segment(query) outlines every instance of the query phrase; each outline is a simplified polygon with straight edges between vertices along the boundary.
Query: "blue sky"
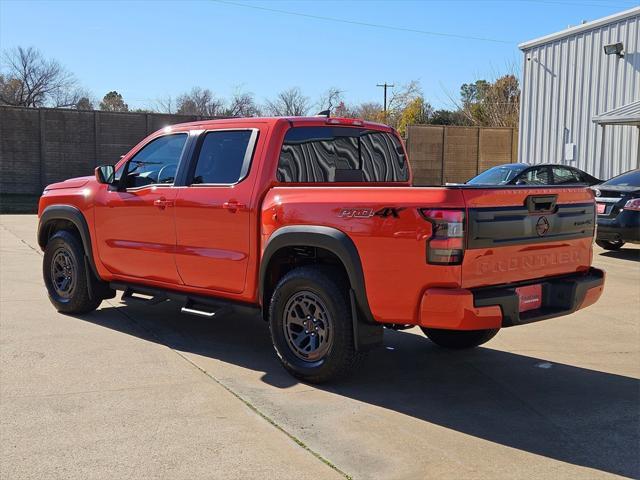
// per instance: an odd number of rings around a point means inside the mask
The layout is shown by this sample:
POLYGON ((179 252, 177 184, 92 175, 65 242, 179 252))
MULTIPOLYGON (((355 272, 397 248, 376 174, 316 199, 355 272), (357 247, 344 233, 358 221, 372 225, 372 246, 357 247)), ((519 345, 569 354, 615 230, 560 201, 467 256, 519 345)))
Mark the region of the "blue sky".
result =
POLYGON ((298 86, 315 101, 328 87, 339 86, 348 102, 382 101, 382 91, 374 85, 385 82, 400 84, 416 79, 421 83, 426 99, 438 108, 451 106, 449 95, 457 96, 461 84, 521 67, 521 55, 517 47, 518 43, 633 7, 638 1, 582 0, 533 0, 511 1, 498 0, 346 1, 263 1, 237 0, 222 2, 214 0, 125 2, 121 1, 28 1, 0 0, 0 47, 33 46, 65 65, 97 99, 115 88, 132 107, 151 107, 157 98, 170 95, 176 96, 196 85, 210 89, 224 98, 238 88, 254 93, 259 103, 288 87, 298 86), (448 34, 493 39, 501 42, 442 36, 319 19, 273 11, 274 9, 306 15, 448 34))

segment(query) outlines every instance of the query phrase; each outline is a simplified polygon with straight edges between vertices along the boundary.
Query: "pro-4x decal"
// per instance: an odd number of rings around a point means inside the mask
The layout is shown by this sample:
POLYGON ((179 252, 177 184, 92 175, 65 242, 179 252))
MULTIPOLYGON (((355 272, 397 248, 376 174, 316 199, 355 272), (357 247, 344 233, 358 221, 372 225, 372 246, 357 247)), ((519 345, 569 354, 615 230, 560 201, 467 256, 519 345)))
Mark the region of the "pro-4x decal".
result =
POLYGON ((371 208, 342 208, 337 217, 344 218, 369 218, 374 216, 378 216, 384 218, 398 218, 401 211, 406 208, 401 207, 384 207, 376 211, 371 208))

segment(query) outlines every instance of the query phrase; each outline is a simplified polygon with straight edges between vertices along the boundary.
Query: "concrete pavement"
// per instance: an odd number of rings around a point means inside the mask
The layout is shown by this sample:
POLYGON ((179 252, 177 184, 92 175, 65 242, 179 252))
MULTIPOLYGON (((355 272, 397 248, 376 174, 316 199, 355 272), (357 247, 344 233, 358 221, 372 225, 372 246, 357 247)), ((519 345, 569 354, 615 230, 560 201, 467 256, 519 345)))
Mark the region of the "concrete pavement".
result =
POLYGON ((35 241, 35 216, 5 216, 1 218, 0 393, 0 478, 345 478, 528 478, 532 477, 595 478, 640 476, 640 329, 640 249, 634 246, 612 254, 596 248, 595 264, 608 270, 607 286, 600 303, 567 317, 505 330, 484 347, 471 352, 449 352, 436 348, 417 329, 385 333, 385 347, 363 362, 360 372, 346 381, 319 388, 298 383, 281 369, 271 349, 266 325, 260 319, 229 316, 212 321, 181 315, 177 306, 168 303, 153 307, 122 304, 118 298, 104 303, 98 311, 80 318, 57 314, 47 300, 41 277, 41 255, 35 241))

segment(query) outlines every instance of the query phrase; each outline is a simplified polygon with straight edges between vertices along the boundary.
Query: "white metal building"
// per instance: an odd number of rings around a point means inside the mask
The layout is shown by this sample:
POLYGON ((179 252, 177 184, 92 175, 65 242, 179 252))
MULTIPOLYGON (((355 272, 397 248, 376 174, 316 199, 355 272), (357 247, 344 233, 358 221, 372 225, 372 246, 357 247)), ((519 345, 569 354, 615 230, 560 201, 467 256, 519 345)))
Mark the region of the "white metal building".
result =
POLYGON ((519 161, 531 163, 563 163, 577 167, 599 178, 606 179, 623 172, 640 166, 640 6, 626 11, 520 44, 519 48, 524 52, 519 140, 519 161))

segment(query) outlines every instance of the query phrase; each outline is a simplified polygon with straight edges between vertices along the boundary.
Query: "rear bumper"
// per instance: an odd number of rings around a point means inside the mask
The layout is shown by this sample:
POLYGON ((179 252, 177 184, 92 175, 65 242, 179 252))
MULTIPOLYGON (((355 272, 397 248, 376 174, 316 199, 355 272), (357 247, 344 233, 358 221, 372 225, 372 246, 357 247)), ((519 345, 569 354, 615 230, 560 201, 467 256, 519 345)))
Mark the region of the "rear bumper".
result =
POLYGON ((602 217, 598 217, 597 222, 597 239, 602 240, 611 241, 640 242, 640 211, 622 210, 616 217, 612 218, 602 217))
POLYGON ((420 325, 431 328, 463 330, 493 329, 530 323, 569 314, 597 302, 603 290, 605 275, 604 271, 592 267, 588 272, 530 281, 504 286, 473 289, 430 289, 425 292, 420 306, 420 325), (542 284, 542 304, 541 308, 520 313, 518 296, 515 291, 517 287, 530 284, 542 284))

